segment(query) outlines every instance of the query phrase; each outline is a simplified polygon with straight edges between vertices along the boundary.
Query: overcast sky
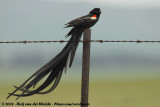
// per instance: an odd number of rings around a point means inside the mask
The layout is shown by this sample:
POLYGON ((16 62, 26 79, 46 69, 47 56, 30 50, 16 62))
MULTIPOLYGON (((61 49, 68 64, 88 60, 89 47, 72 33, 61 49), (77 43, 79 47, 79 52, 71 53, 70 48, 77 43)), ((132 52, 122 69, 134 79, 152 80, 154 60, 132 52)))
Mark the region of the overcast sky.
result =
POLYGON ((76 2, 74 1, 78 2, 76 1, 80 2, 84 2, 98 4, 96 3, 105 5, 120 6, 124 6, 128 7, 132 6, 139 7, 159 7, 160 5, 160 0, 43 0, 43 1, 47 2, 46 1, 50 2, 54 1, 53 2, 57 1, 58 2, 67 2, 65 1, 70 2, 76 2))
MULTIPOLYGON (((160 1, 156 0, 0 0, 0 41, 39 40, 58 40, 62 39, 65 40, 65 35, 69 32, 70 28, 63 29, 65 23, 80 16, 88 14, 89 11, 94 8, 97 7, 101 8, 102 12, 99 22, 92 28, 92 39, 97 40, 101 39, 108 40, 160 40, 160 1)), ((159 44, 149 44, 141 43, 143 44, 129 43, 92 43, 91 54, 92 60, 96 60, 95 62, 102 64, 102 63, 106 63, 111 58, 110 60, 127 59, 127 58, 138 59, 142 58, 143 59, 149 58, 150 59, 160 59, 160 48, 159 44)), ((60 52, 64 48, 65 43, 61 44, 57 43, 47 43, 45 44, 0 44, 0 63, 4 63, 6 61, 11 62, 11 60, 21 60, 31 62, 37 61, 42 62, 38 60, 40 59, 46 62, 60 52), (33 59, 35 61, 30 61, 33 59)), ((82 44, 80 44, 77 50, 76 56, 81 60, 82 44)), ((79 60, 74 60, 78 61, 79 64, 79 60)))

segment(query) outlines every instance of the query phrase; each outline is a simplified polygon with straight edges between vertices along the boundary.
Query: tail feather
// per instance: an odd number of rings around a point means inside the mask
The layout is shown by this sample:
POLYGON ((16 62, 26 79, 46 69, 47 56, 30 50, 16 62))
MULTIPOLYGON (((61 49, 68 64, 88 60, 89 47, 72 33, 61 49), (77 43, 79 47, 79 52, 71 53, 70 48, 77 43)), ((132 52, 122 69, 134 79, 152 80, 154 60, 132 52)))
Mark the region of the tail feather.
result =
POLYGON ((77 28, 75 27, 71 29, 71 30, 68 34, 68 35, 72 35, 69 41, 60 53, 52 59, 42 67, 30 77, 21 85, 19 87, 15 86, 13 87, 17 88, 11 93, 9 93, 9 97, 8 95, 7 100, 11 95, 16 96, 18 96, 17 99, 20 97, 30 96, 36 94, 45 94, 50 92, 56 88, 61 78, 63 70, 65 69, 66 72, 67 68, 67 63, 69 58, 70 58, 70 62, 69 67, 71 67, 75 54, 77 48, 79 43, 79 41, 81 37, 84 30, 84 28, 77 28), (41 85, 37 88, 34 90, 29 89, 32 87, 35 88, 35 87, 39 81, 43 79, 48 73, 49 75, 45 81, 44 81, 42 85, 41 85), (43 91, 45 88, 49 86, 53 81, 53 84, 51 88, 46 91, 43 91), (22 91, 22 93, 20 94, 15 94, 18 90, 22 91))
MULTIPOLYGON (((55 82, 53 84, 51 88, 46 91, 42 92, 38 92, 37 94, 46 94, 50 92, 55 89, 59 82, 61 78, 62 72, 64 71, 60 71, 60 72, 56 78, 55 77, 55 82)), ((18 89, 21 91, 25 91, 24 89, 18 89)), ((27 93, 31 93, 31 91, 27 91, 25 92, 27 93)), ((15 86, 13 87, 17 88, 19 87, 15 86)), ((15 95, 14 93, 13 95, 15 95)))
MULTIPOLYGON (((72 45, 72 48, 70 58, 70 62, 69 67, 73 66, 72 65, 75 54, 77 48, 79 43, 79 41, 81 38, 81 36, 76 36, 74 41, 74 45, 72 45)), ((82 34, 84 30, 82 27, 81 29, 77 29, 79 30, 73 33, 76 33, 78 35, 82 35, 82 34)))
POLYGON ((71 36, 74 31, 75 31, 75 27, 71 29, 69 33, 65 36, 66 38, 70 36, 70 34, 71 36))
POLYGON ((32 85, 28 84, 25 88, 25 91, 24 89, 21 95, 15 94, 13 94, 11 95, 18 96, 17 100, 20 96, 21 97, 30 96, 34 94, 38 94, 38 92, 39 92, 50 85, 55 78, 56 78, 59 73, 60 72, 56 72, 60 70, 61 72, 63 70, 62 66, 64 65, 64 61, 59 65, 61 66, 57 66, 54 70, 54 72, 51 72, 49 76, 41 86, 40 86, 35 90, 28 92, 30 93, 24 94, 25 93, 26 93, 32 85))

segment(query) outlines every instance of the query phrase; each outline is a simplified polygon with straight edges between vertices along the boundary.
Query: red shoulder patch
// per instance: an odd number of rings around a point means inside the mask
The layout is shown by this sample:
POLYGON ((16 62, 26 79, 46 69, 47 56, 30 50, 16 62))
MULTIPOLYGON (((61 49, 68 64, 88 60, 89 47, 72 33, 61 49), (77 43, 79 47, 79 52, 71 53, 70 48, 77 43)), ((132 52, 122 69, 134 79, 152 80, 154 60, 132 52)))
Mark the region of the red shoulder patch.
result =
POLYGON ((96 17, 96 15, 91 16, 94 17, 96 17))
POLYGON ((96 15, 92 15, 94 16, 90 17, 90 19, 95 20, 97 19, 96 15))

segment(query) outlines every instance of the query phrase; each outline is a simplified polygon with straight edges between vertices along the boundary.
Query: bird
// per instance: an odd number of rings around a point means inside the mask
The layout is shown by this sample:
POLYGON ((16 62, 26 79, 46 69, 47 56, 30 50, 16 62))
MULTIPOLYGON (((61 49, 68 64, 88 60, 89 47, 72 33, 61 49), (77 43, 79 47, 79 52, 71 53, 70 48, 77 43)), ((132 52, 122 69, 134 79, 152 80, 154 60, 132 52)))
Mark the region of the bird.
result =
POLYGON ((21 97, 25 97, 37 94, 46 94, 52 91, 56 88, 60 81, 63 71, 65 71, 66 73, 68 63, 69 61, 69 69, 72 65, 75 54, 77 48, 82 35, 85 29, 87 29, 91 27, 96 24, 100 17, 101 12, 100 8, 94 8, 86 15, 73 20, 67 23, 64 28, 66 28, 73 27, 65 37, 67 37, 71 36, 68 42, 59 54, 58 54, 47 63, 38 70, 32 75, 23 83, 18 87, 16 86, 14 86, 15 90, 11 93, 7 93, 9 94, 7 98, 5 99, 7 99, 12 96, 17 96, 16 100, 20 98, 21 97), (37 83, 46 76, 48 76, 44 82, 41 85, 36 88, 37 83), (44 91, 47 87, 51 85, 52 83, 52 85, 48 90, 44 91), (21 91, 21 94, 16 94, 17 91, 21 91), (32 86, 34 88, 31 90, 32 86))

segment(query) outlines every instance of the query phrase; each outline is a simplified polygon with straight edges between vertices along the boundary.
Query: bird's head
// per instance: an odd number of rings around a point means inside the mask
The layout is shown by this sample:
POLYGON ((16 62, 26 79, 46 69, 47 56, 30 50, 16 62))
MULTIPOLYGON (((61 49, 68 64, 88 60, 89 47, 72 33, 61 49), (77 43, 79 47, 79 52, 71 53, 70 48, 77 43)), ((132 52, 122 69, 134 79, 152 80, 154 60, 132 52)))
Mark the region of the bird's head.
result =
POLYGON ((95 8, 89 12, 92 14, 97 14, 95 15, 100 16, 101 12, 100 8, 95 8))

